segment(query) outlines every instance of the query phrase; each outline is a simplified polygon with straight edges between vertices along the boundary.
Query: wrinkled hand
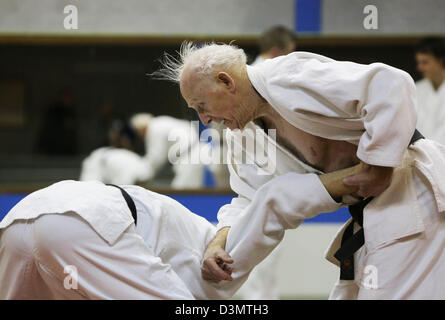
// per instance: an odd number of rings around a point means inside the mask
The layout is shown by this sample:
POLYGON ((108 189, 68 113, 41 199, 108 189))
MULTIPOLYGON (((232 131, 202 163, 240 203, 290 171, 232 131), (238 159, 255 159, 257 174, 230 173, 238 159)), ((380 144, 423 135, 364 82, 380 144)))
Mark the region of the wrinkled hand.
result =
POLYGON ((202 278, 207 281, 215 283, 218 283, 222 280, 227 280, 231 281, 232 279, 231 275, 233 270, 228 264, 233 263, 233 259, 230 256, 221 246, 215 245, 209 245, 204 254, 204 258, 202 263, 201 270, 202 278))
POLYGON ((389 187, 392 178, 393 168, 391 167, 386 167, 370 165, 362 162, 362 171, 359 173, 348 177, 343 180, 343 183, 347 186, 353 186, 358 187, 356 194, 362 197, 378 196, 385 190, 389 187))

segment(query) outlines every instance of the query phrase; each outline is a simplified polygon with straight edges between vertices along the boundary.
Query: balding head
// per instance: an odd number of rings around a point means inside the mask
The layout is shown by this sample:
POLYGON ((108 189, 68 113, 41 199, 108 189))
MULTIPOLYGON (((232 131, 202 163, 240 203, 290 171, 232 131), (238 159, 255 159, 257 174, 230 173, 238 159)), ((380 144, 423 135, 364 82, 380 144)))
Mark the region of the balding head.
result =
POLYGON ((170 55, 166 54, 162 62, 163 68, 153 74, 158 79, 167 80, 179 83, 184 72, 187 70, 194 73, 200 77, 208 77, 214 75, 219 71, 230 72, 236 71, 241 67, 245 66, 247 58, 243 50, 233 45, 225 44, 207 43, 201 46, 185 40, 182 44, 177 58, 170 55))
POLYGON ((153 74, 154 78, 179 82, 181 93, 190 108, 196 110, 202 122, 207 125, 212 121, 222 123, 231 129, 241 129, 253 118, 252 114, 255 108, 249 101, 249 95, 254 91, 248 78, 246 68, 246 56, 243 50, 233 45, 209 43, 200 47, 190 42, 183 42, 177 58, 166 54, 162 62, 163 68, 153 74))
POLYGON ((231 129, 243 129, 246 124, 255 119, 262 104, 261 98, 254 89, 248 77, 246 69, 246 56, 243 50, 233 45, 209 43, 199 47, 190 42, 183 42, 177 58, 166 54, 162 62, 163 68, 153 74, 154 78, 179 82, 181 93, 190 108, 194 109, 203 123, 207 125, 212 121, 223 124, 231 129))

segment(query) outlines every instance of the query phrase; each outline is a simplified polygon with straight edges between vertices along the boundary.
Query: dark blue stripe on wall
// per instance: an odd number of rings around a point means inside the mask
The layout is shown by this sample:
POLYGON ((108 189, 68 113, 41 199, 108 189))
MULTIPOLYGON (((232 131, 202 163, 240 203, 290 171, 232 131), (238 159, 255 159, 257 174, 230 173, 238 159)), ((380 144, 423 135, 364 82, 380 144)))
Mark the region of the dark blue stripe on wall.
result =
POLYGON ((297 32, 308 32, 317 33, 321 31, 321 0, 295 0, 295 26, 297 32))
MULTIPOLYGON (((230 203, 233 197, 229 195, 168 195, 186 207, 191 211, 203 217, 212 222, 217 222, 217 213, 220 207, 228 203, 230 203)), ((321 214, 311 219, 307 219, 304 223, 343 223, 349 218, 349 214, 346 208, 342 208, 337 211, 330 213, 321 214)), ((22 194, 7 194, 1 195, 0 193, 0 221, 14 205, 27 195, 22 194)))
MULTIPOLYGON (((203 217, 212 222, 217 222, 217 213, 220 207, 228 203, 230 203, 233 197, 228 195, 168 195, 186 207, 191 211, 203 217)), ((331 213, 322 213, 311 219, 306 219, 303 223, 343 223, 348 220, 350 216, 346 207, 331 213)))
POLYGON ((217 222, 217 213, 220 207, 231 202, 233 196, 227 195, 179 195, 167 195, 177 201, 183 205, 191 211, 205 218, 211 222, 217 222))

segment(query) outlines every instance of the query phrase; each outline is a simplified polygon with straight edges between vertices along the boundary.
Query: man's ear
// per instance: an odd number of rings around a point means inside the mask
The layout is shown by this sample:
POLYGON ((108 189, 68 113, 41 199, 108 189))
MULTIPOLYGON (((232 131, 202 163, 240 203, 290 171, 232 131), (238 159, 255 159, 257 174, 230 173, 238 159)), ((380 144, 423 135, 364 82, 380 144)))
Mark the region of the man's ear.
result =
POLYGON ((230 91, 234 91, 235 89, 235 82, 234 80, 228 73, 224 72, 219 72, 217 75, 217 77, 218 81, 222 82, 225 87, 230 91))

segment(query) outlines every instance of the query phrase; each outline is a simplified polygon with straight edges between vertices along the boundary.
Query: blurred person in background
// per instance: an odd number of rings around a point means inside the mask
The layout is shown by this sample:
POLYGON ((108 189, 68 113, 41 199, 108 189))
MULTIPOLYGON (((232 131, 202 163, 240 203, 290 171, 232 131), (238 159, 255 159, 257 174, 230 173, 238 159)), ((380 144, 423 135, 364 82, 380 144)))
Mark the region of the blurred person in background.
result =
POLYGON ((38 142, 38 151, 48 155, 75 155, 78 150, 78 139, 77 135, 78 121, 76 110, 73 101, 73 94, 71 88, 66 87, 60 90, 55 101, 46 110, 43 118, 43 122, 38 142))
POLYGON ((126 185, 146 181, 148 178, 148 170, 142 157, 136 153, 132 151, 132 142, 135 138, 135 134, 128 125, 119 120, 114 120, 108 133, 109 146, 105 147, 101 147, 93 151, 88 157, 83 160, 81 168, 80 181, 90 181, 94 180, 109 184, 122 184, 126 185))
POLYGON ((104 102, 96 106, 96 111, 93 117, 95 134, 95 138, 98 144, 98 147, 110 144, 110 128, 111 128, 121 121, 116 121, 115 114, 113 111, 113 107, 111 103, 107 102, 104 102))
POLYGON ((415 50, 415 56, 418 71, 422 74, 423 79, 416 82, 418 105, 418 113, 417 128, 427 137, 445 145, 445 84, 445 40, 437 37, 430 37, 420 41, 415 50))
POLYGON ((259 40, 259 44, 260 54, 256 58, 252 64, 253 65, 257 64, 267 59, 274 58, 279 56, 286 55, 296 50, 297 43, 296 38, 297 40, 296 34, 291 30, 284 26, 278 25, 270 28, 263 32, 259 40))
POLYGON ((130 126, 145 143, 145 153, 144 160, 148 171, 147 175, 148 179, 154 178, 160 169, 169 161, 172 165, 174 173, 174 177, 171 183, 171 187, 175 189, 195 189, 204 187, 204 172, 205 166, 200 161, 200 147, 198 128, 193 126, 191 122, 186 120, 178 119, 168 116, 161 116, 155 117, 148 113, 140 113, 133 116, 130 121, 130 126))
MULTIPOLYGON (((281 242, 272 252, 269 256, 254 269, 246 282, 241 288, 238 293, 240 298, 248 300, 276 300, 280 298, 278 289, 277 270, 279 260, 282 250, 281 242)), ((263 32, 259 40, 260 53, 251 65, 256 65, 266 60, 289 54, 295 50, 297 46, 296 35, 292 30, 280 25, 276 25, 263 32)))

